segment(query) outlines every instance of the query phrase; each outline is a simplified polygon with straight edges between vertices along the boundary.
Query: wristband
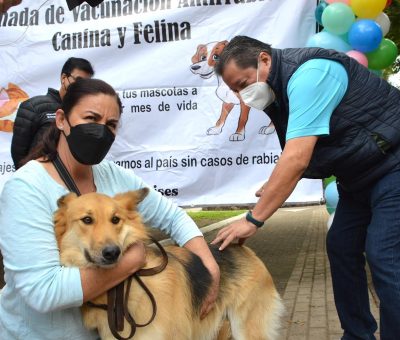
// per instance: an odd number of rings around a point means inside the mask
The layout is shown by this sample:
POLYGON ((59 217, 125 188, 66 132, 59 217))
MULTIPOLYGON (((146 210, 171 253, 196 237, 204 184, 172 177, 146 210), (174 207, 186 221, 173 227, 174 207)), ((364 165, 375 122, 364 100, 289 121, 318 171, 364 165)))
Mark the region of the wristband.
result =
POLYGON ((258 228, 262 227, 264 224, 264 222, 258 220, 253 217, 251 211, 248 211, 245 218, 246 218, 246 220, 253 224, 258 228))

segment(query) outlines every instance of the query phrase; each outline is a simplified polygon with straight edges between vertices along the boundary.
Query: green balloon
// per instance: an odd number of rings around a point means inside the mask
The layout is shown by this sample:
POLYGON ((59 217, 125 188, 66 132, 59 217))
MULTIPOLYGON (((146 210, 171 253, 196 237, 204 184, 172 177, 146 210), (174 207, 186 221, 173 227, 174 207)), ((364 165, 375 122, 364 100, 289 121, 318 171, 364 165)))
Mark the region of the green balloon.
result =
POLYGON ((327 31, 336 35, 342 35, 349 31, 350 28, 355 21, 355 16, 350 6, 340 2, 336 2, 331 4, 325 8, 322 14, 321 21, 322 19, 322 24, 327 31))
POLYGON ((390 66, 395 60, 398 54, 398 49, 395 43, 389 39, 384 38, 381 42, 377 49, 371 52, 366 54, 368 61, 368 68, 376 70, 380 70, 390 66))
POLYGON ((381 70, 376 70, 370 69, 370 71, 379 77, 382 77, 383 75, 383 71, 381 70))

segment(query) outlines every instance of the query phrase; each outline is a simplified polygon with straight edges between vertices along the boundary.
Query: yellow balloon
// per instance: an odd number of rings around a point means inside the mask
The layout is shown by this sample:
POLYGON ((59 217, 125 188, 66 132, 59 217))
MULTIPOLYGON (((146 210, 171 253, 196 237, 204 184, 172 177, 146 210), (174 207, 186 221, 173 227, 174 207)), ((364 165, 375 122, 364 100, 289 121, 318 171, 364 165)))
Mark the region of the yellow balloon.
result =
POLYGON ((371 18, 371 19, 376 17, 382 12, 386 5, 387 1, 388 0, 351 0, 350 5, 354 12, 357 17, 362 18, 371 18))

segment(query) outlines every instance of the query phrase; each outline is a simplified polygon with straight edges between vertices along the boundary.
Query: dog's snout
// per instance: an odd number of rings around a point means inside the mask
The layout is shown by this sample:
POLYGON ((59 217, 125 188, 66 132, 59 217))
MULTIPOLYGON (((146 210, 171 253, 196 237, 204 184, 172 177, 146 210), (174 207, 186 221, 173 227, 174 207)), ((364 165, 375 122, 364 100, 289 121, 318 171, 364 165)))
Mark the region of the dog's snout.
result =
POLYGON ((110 262, 115 262, 118 258, 121 252, 120 248, 117 246, 106 246, 102 251, 102 255, 104 258, 106 260, 110 262))
POLYGON ((191 69, 195 71, 201 68, 201 66, 199 65, 193 65, 192 64, 191 69))

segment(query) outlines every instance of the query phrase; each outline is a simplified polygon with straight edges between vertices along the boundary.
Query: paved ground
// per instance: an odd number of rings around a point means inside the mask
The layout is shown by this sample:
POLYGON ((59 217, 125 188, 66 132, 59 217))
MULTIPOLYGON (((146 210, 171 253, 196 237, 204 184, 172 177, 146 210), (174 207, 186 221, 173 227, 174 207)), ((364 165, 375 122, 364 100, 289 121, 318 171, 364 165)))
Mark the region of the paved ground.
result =
MULTIPOLYGON (((282 297, 286 308, 286 313, 280 340, 339 340, 342 333, 334 305, 329 267, 325 249, 326 226, 328 215, 324 206, 311 206, 313 207, 284 208, 279 210, 269 221, 266 227, 262 229, 252 238, 246 244, 253 249, 264 262, 273 276, 276 286, 282 297)), ((212 240, 218 229, 224 222, 214 226, 203 228, 207 241, 212 240)), ((370 285, 371 299, 371 308, 374 315, 378 316, 377 300, 372 285, 370 285)), ((3 285, 2 280, 2 274, 0 271, 0 289, 3 285)), ((160 233, 157 238, 163 238, 160 233)))

